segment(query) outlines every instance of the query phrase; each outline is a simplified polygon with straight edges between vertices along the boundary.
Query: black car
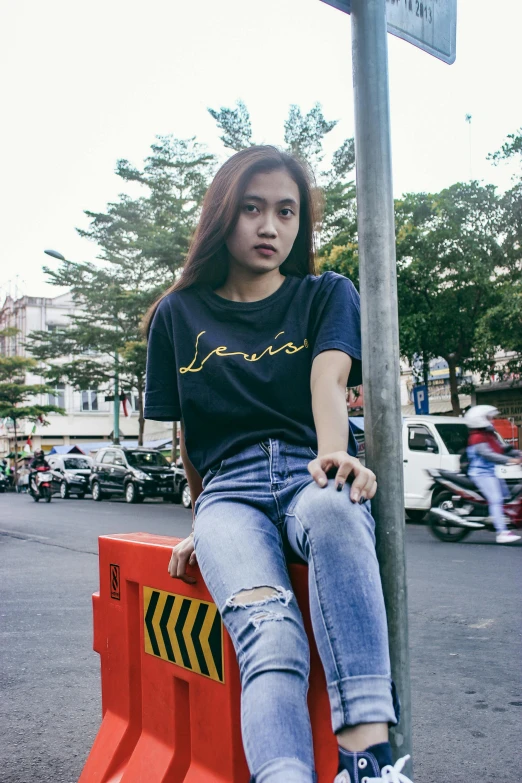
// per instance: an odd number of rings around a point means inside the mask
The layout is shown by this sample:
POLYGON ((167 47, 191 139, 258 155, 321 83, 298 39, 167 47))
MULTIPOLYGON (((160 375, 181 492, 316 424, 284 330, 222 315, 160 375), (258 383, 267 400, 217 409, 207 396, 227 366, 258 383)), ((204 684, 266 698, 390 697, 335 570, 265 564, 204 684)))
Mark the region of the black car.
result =
POLYGON ((179 462, 175 469, 174 480, 174 496, 173 501, 177 503, 181 503, 185 508, 190 509, 192 506, 191 496, 185 471, 182 464, 179 462))
POLYGON ((124 496, 128 503, 142 502, 147 497, 162 497, 166 500, 175 500, 177 494, 174 482, 176 471, 160 452, 152 449, 111 446, 101 449, 96 455, 90 478, 90 483, 93 500, 100 501, 113 495, 124 496))
POLYGON ((60 455, 53 454, 48 456, 47 459, 52 472, 51 490, 60 494, 63 499, 67 498, 71 495, 75 495, 80 499, 84 497, 86 493, 90 492, 89 480, 91 473, 93 462, 92 458, 78 454, 60 455))

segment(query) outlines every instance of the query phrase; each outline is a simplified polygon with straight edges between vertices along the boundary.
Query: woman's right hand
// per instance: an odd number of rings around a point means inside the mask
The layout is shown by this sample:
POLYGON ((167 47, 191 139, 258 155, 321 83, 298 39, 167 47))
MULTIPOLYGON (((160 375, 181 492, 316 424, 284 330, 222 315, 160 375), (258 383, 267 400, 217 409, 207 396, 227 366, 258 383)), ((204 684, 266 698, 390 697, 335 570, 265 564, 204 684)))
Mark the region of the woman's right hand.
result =
POLYGON ((193 584, 197 581, 194 577, 187 575, 186 571, 187 565, 197 565, 197 560, 194 545, 194 537, 192 532, 189 536, 174 547, 172 553, 168 568, 169 573, 171 577, 180 579, 189 584, 193 584))

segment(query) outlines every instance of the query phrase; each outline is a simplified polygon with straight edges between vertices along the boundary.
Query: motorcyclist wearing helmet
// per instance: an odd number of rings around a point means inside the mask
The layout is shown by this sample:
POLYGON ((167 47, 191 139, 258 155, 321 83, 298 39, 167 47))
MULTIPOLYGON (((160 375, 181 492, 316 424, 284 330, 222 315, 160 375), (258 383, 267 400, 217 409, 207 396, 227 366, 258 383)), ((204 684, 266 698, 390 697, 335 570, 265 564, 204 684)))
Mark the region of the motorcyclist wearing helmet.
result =
POLYGON ((29 475, 29 486, 32 486, 31 482, 33 478, 39 470, 43 470, 46 469, 50 470, 50 466, 45 457, 43 450, 39 449, 34 452, 33 458, 29 466, 31 471, 29 475))
POLYGON ((464 420, 469 429, 467 452, 469 462, 468 475, 472 479, 488 502, 490 515, 493 521, 497 533, 496 538, 497 543, 513 543, 521 538, 507 529, 503 511, 504 499, 508 498, 510 493, 504 480, 500 479, 495 474, 495 464, 521 464, 522 453, 510 446, 505 446, 497 436, 493 426, 493 419, 500 414, 498 409, 489 405, 479 405, 470 408, 464 416, 464 420))
POLYGON ((41 469, 43 468, 50 469, 49 463, 45 460, 45 455, 42 449, 34 451, 33 459, 30 464, 30 468, 33 470, 41 469))

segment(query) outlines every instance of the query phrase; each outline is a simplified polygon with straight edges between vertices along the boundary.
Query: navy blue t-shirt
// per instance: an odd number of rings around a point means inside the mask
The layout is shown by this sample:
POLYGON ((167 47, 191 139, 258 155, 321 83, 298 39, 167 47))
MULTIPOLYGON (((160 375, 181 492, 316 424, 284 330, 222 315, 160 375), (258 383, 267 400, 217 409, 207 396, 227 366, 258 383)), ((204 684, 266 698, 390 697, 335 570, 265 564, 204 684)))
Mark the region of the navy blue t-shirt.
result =
MULTIPOLYGON (((337 348, 353 358, 348 386, 358 386, 362 381, 359 295, 350 280, 334 272, 327 272, 319 276, 287 276, 278 290, 267 298, 249 303, 232 301, 219 296, 209 286, 192 287, 170 294, 162 300, 154 316, 148 342, 145 418, 160 421, 183 420, 187 453, 198 473, 203 476, 210 467, 250 445, 273 438, 317 449, 317 441, 312 411, 310 380, 312 360, 322 351, 337 348)), ((354 437, 350 431, 349 453, 356 454, 357 449, 354 437)))

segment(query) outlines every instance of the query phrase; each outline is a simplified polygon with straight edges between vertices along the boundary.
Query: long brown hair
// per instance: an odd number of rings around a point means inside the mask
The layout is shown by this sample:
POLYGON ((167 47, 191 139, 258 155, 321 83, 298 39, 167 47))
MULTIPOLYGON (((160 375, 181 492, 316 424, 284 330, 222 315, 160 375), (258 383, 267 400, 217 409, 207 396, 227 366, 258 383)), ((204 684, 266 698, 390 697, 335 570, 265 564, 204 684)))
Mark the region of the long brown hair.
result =
POLYGON ((318 219, 318 200, 315 196, 315 191, 313 175, 304 162, 270 145, 250 147, 237 153, 227 160, 218 171, 205 196, 200 220, 192 241, 180 278, 164 292, 148 311, 143 320, 143 330, 148 333, 155 312, 162 299, 171 293, 192 286, 206 284, 216 289, 225 283, 228 273, 228 255, 225 243, 235 227, 239 216, 241 201, 249 181, 257 173, 285 169, 298 186, 300 197, 300 213, 299 230, 289 255, 280 268, 282 274, 303 277, 309 274, 315 274, 314 230, 318 219))

